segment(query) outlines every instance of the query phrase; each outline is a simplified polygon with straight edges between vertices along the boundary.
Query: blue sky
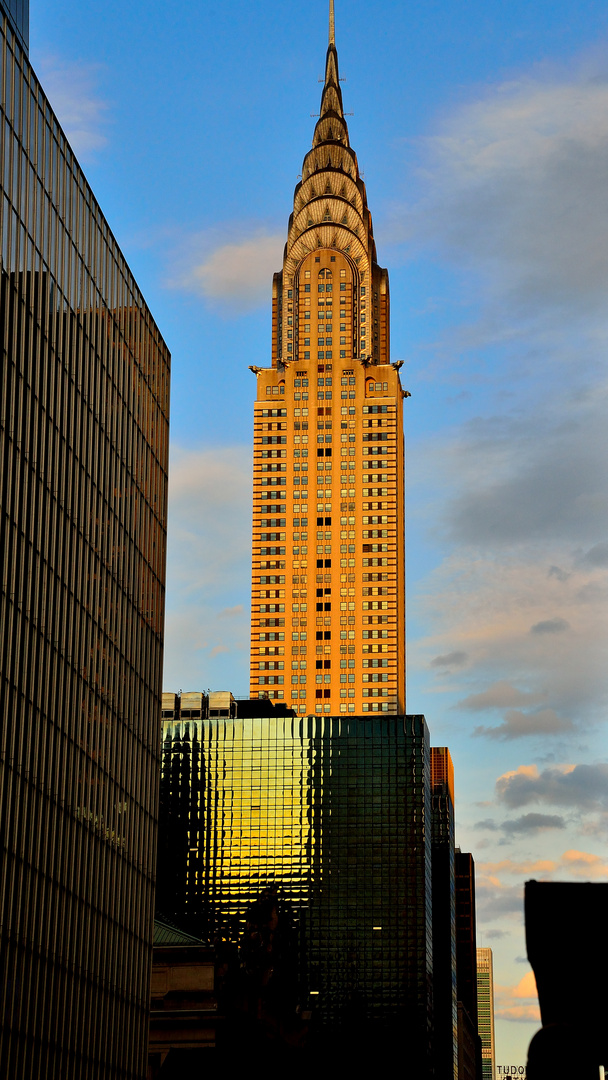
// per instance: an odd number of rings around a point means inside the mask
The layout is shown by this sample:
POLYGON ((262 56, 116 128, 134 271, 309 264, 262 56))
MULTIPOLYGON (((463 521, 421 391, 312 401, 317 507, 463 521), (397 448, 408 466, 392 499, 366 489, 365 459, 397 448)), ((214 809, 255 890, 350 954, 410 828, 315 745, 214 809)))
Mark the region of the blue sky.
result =
MULTIPOLYGON (((337 0, 337 39, 350 135, 365 174, 379 257, 391 276, 392 358, 405 360, 407 454, 408 709, 426 714, 434 743, 450 745, 456 768, 458 840, 478 861, 479 940, 495 949, 499 1062, 523 1063, 536 1018, 520 913, 523 881, 530 878, 607 880, 606 612, 608 553, 605 424, 608 262, 608 8, 600 2, 416 2, 337 0)), ((244 0, 227 5, 32 2, 31 57, 173 354, 171 498, 167 605, 166 688, 247 690, 252 406, 255 382, 246 367, 269 362, 271 274, 279 267, 295 183, 311 139, 326 45, 326 3, 262 5, 244 0)))

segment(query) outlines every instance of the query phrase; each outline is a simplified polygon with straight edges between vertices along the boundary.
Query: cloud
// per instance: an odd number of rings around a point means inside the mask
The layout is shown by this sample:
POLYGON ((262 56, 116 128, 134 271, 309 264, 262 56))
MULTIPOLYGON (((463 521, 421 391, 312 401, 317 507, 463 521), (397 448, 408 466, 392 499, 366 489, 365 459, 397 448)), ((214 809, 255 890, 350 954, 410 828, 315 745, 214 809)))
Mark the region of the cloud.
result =
POLYGON ((600 879, 604 880, 608 878, 608 860, 594 854, 573 850, 566 851, 562 858, 562 867, 571 875, 582 878, 585 880, 596 879, 600 879))
POLYGON ((599 763, 592 765, 582 764, 557 768, 548 768, 539 773, 537 766, 522 766, 517 770, 503 774, 496 782, 496 791, 499 801, 514 809, 535 803, 547 803, 580 811, 608 809, 608 764, 599 763))
POLYGON ((533 971, 528 971, 516 985, 511 987, 495 985, 495 1018, 511 1021, 522 1021, 540 1024, 540 1013, 535 979, 533 971))
MULTIPOLYGON (((565 410, 559 401, 546 402, 536 410, 524 415, 479 418, 464 425, 449 446, 435 446, 434 455, 441 454, 452 484, 453 495, 446 505, 444 523, 446 535, 452 542, 483 550, 537 542, 549 542, 554 550, 560 540, 577 545, 587 542, 594 545, 608 530, 608 476, 603 464, 608 446, 605 418, 607 399, 606 390, 598 387, 594 392, 582 393, 565 410)), ((600 561, 588 565, 605 565, 600 561)))
POLYGON ((235 616, 242 615, 244 611, 244 607, 242 604, 238 604, 231 607, 224 608, 219 612, 217 617, 221 619, 224 618, 234 618, 235 616))
POLYGON ((464 665, 467 660, 467 654, 462 651, 453 651, 443 655, 434 657, 430 662, 430 667, 446 668, 459 667, 464 665))
POLYGON ((492 709, 501 709, 506 707, 529 703, 535 696, 520 691, 504 679, 495 683, 486 690, 476 694, 470 695, 458 703, 458 707, 473 711, 486 711, 492 709))
POLYGON ((569 849, 557 859, 543 859, 518 861, 510 859, 504 859, 499 862, 479 864, 479 868, 495 887, 501 884, 496 877, 498 873, 541 880, 564 879, 602 880, 608 878, 608 862, 605 858, 592 853, 569 849))
POLYGON ((532 834, 549 829, 564 829, 566 825, 564 818, 558 815, 549 815, 532 812, 515 819, 508 819, 499 824, 494 819, 485 819, 474 824, 474 829, 495 832, 502 832, 509 836, 532 834))
POLYGON ((604 73, 581 67, 573 72, 548 71, 483 90, 479 99, 457 107, 418 148, 425 195, 404 221, 409 236, 453 264, 461 282, 464 264, 475 278, 466 278, 468 315, 457 313, 444 339, 433 343, 436 359, 427 362, 429 380, 460 378, 485 387, 475 414, 442 439, 434 438, 410 458, 410 477, 425 489, 424 515, 432 541, 443 547, 444 559, 409 604, 427 628, 427 637, 410 646, 410 662, 427 668, 433 657, 450 652, 467 652, 466 689, 459 706, 464 712, 505 709, 501 725, 481 724, 477 733, 495 741, 592 731, 606 716, 608 681, 604 654, 608 553, 607 398, 602 360, 607 342, 608 224, 608 83, 604 73))
POLYGON ((165 669, 165 685, 183 686, 186 682, 198 689, 220 681, 235 692, 245 693, 249 677, 245 667, 249 637, 249 613, 241 598, 249 593, 251 576, 251 447, 234 445, 206 450, 187 450, 172 445, 170 462, 165 669))
POLYGON ((79 159, 85 162, 92 160, 97 152, 106 146, 107 140, 105 133, 108 117, 108 105, 97 95, 96 86, 102 67, 82 62, 65 62, 55 56, 43 55, 38 60, 36 67, 43 87, 74 151, 79 159))
POLYGON ((172 593, 192 594, 204 587, 210 593, 231 583, 237 566, 241 584, 245 566, 249 577, 251 537, 251 503, 252 479, 251 448, 238 445, 208 450, 187 451, 177 446, 171 448, 169 491, 168 568, 172 593))
POLYGON ((564 818, 558 815, 548 815, 540 813, 529 813, 519 817, 519 818, 506 820, 500 827, 503 832, 511 835, 536 833, 540 831, 551 829, 562 829, 566 828, 564 818))
POLYGON ((569 624, 565 619, 558 617, 541 621, 533 625, 530 630, 531 633, 557 633, 569 629, 569 624))
POLYGON ((570 576, 568 572, 563 570, 557 566, 552 566, 549 568, 548 575, 550 577, 554 577, 558 580, 562 582, 567 581, 570 576))
POLYGON ((608 542, 600 542, 593 546, 581 559, 581 564, 593 567, 608 567, 608 542))
POLYGON ((569 732, 573 726, 571 721, 558 716, 553 709, 548 708, 529 713, 525 713, 519 710, 510 710, 506 713, 502 723, 495 727, 478 726, 472 734, 477 737, 482 736, 489 738, 503 741, 530 736, 539 736, 552 735, 558 733, 569 732))
POLYGON ((544 77, 521 77, 490 89, 480 99, 457 108, 421 146, 424 161, 422 177, 429 193, 410 226, 440 241, 444 250, 456 260, 484 268, 486 289, 507 297, 512 306, 528 313, 547 306, 581 314, 603 308, 608 287, 608 202, 606 184, 608 169, 608 84, 604 73, 582 69, 573 73, 548 72, 544 77))
POLYGON ((452 707, 466 716, 502 711, 501 725, 482 721, 476 734, 500 741, 526 736, 543 737, 547 734, 590 732, 605 719, 608 696, 608 668, 605 662, 606 618, 605 569, 580 565, 572 544, 554 541, 554 559, 547 558, 552 542, 482 550, 455 544, 437 568, 410 593, 410 609, 427 633, 409 643, 410 669, 427 670, 433 659, 457 650, 467 654, 466 677, 461 676, 459 700, 452 707), (530 627, 547 621, 547 610, 572 628, 567 632, 530 632, 530 627), (547 573, 549 565, 558 563, 569 571, 565 581, 547 573))
POLYGON ((521 885, 513 886, 506 886, 493 877, 489 879, 479 876, 476 883, 477 918, 479 923, 495 922, 504 917, 519 916, 523 921, 523 889, 521 885))
POLYGON ((228 646, 222 645, 216 645, 211 649, 210 653, 210 657, 214 657, 230 651, 228 646))
POLYGON ((510 936, 508 931, 500 930, 502 929, 494 929, 484 930, 484 939, 495 940, 500 940, 506 937, 510 936))
POLYGON ((217 243, 219 230, 190 237, 174 255, 170 285, 204 297, 209 302, 238 309, 242 313, 270 301, 270 285, 273 273, 281 268, 284 233, 268 233, 260 231, 226 240, 226 232, 235 232, 235 226, 229 226, 222 234, 224 242, 217 243))

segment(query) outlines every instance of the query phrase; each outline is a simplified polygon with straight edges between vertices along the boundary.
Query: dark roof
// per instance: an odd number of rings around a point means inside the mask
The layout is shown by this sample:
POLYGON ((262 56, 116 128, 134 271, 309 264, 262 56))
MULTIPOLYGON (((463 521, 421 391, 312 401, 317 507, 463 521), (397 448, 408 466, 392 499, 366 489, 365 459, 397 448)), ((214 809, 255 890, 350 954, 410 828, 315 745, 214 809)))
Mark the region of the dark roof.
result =
POLYGON ((156 918, 154 924, 154 935, 153 942, 154 946, 161 945, 204 945, 205 943, 200 939, 184 932, 169 921, 164 919, 156 918))

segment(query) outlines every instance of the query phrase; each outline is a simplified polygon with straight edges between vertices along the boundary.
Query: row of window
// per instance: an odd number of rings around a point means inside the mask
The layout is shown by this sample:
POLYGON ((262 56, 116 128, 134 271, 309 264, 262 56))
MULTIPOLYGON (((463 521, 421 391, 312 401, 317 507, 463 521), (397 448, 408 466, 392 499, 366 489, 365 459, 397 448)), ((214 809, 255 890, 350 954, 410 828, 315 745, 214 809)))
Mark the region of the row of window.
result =
MULTIPOLYGON (((379 382, 368 381, 366 385, 366 392, 370 394, 388 392, 388 381, 379 382)), ((283 382, 278 386, 266 386, 266 396, 285 394, 285 386, 283 382)), ((309 400, 308 392, 300 394, 294 391, 293 400, 309 400)), ((294 380, 294 385, 302 389, 308 385, 308 380, 294 380)), ((387 411, 387 407, 364 407, 362 411, 387 411)), ((343 400, 348 398, 355 399, 355 394, 353 390, 348 394, 343 390, 340 395, 343 400)), ((319 354, 320 357, 332 357, 331 349, 319 354)), ((355 385, 355 379, 348 379, 348 384, 355 385)), ((304 359, 310 359, 310 354, 305 352, 304 359)), ((347 380, 341 379, 341 385, 346 385, 347 380)), ((326 380, 325 386, 330 385, 332 380, 326 380)), ((324 399, 329 400, 332 396, 326 394, 324 399)), ((323 393, 318 394, 319 400, 323 399, 323 393)), ((340 357, 344 357, 345 351, 341 350, 340 357)), ((327 339, 326 344, 331 346, 331 341, 327 339)), ((319 346, 324 344, 319 338, 319 346)), ((264 410, 263 415, 268 415, 264 410)), ((323 385, 319 380, 319 385, 323 385)))

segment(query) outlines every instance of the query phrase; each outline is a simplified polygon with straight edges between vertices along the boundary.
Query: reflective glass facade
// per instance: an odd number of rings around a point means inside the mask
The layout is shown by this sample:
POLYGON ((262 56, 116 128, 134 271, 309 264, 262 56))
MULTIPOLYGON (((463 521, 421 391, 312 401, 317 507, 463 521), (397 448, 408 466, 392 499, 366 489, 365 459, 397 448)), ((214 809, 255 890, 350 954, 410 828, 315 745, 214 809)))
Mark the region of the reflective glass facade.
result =
POLYGON ((0 550, 2 561, 0 609, 0 812, 2 847, 0 870, 1 965, 0 978, 0 1076, 32 1080, 141 1078, 145 1073, 146 1030, 152 938, 159 716, 162 668, 168 433, 169 355, 137 287, 7 18, 2 17, 0 41, 0 346, 0 550))
POLYGON ((435 1074, 447 1080, 458 1080, 458 1045, 456 926, 454 790, 454 773, 452 760, 448 747, 431 747, 432 860, 433 932, 435 1074))
MULTIPOLYGON (((176 905, 164 914, 210 938, 240 938, 248 909, 265 890, 276 888, 284 908, 291 912, 298 945, 299 1003, 325 1025, 344 1024, 355 1009, 362 1021, 400 1024, 412 1054, 426 1055, 429 1043, 432 970, 431 909, 431 839, 427 821, 430 793, 428 736, 424 717, 348 717, 180 718, 163 719, 163 760, 160 810, 165 820, 173 813, 170 847, 177 854, 167 875, 176 905)), ((160 856, 159 877, 162 881, 166 864, 160 856)))

